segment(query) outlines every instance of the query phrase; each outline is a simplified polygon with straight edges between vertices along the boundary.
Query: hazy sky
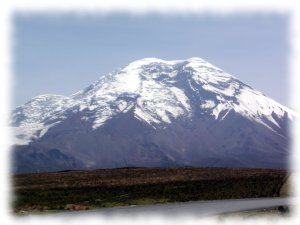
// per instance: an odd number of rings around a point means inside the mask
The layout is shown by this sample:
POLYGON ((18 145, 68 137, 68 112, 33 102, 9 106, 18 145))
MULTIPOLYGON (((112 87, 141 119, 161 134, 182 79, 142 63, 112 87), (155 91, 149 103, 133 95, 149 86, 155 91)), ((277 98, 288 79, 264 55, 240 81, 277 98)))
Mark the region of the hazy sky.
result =
POLYGON ((14 25, 13 68, 14 72, 13 101, 13 107, 24 103, 36 95, 50 93, 56 94, 69 95, 84 88, 102 76, 137 59, 148 57, 155 57, 167 60, 184 59, 195 57, 200 57, 240 79, 240 80, 285 105, 289 105, 288 98, 288 89, 289 73, 288 69, 289 51, 289 16, 281 14, 236 14, 228 16, 221 16, 209 14, 189 15, 160 15, 156 14, 142 15, 119 14, 93 15, 59 14, 30 14, 16 14, 13 21, 14 25))

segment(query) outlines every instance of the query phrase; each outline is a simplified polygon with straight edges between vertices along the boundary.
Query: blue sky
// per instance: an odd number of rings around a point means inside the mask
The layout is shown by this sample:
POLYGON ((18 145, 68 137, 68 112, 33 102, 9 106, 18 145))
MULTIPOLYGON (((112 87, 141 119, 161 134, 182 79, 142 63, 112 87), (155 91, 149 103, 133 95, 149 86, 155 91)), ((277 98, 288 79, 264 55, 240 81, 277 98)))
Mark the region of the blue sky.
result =
POLYGON ((14 26, 13 67, 14 77, 12 106, 15 107, 24 103, 36 95, 50 93, 56 94, 69 95, 84 88, 102 76, 137 59, 148 57, 155 57, 167 60, 182 59, 194 57, 200 57, 231 74, 235 76, 245 83, 273 98, 283 104, 289 106, 289 90, 288 86, 289 78, 288 64, 289 56, 289 16, 282 14, 236 14, 224 16, 210 14, 188 15, 171 15, 150 14, 142 15, 120 14, 94 14, 90 15, 64 14, 28 14, 16 14, 13 20, 14 26))

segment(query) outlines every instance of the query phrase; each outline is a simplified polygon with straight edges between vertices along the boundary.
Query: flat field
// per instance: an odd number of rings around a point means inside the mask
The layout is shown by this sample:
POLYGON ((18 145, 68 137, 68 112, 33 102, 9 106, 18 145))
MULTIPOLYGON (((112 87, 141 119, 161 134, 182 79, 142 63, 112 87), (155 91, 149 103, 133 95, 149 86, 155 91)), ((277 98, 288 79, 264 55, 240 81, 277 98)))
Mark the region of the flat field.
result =
POLYGON ((89 171, 66 171, 46 173, 41 173, 19 174, 13 175, 12 184, 14 195, 12 206, 14 212, 23 212, 57 210, 81 210, 100 207, 109 207, 127 205, 148 204, 202 200, 225 199, 253 198, 262 197, 276 197, 280 196, 281 188, 285 182, 289 172, 285 170, 267 169, 223 168, 121 168, 119 169, 104 169, 89 171))

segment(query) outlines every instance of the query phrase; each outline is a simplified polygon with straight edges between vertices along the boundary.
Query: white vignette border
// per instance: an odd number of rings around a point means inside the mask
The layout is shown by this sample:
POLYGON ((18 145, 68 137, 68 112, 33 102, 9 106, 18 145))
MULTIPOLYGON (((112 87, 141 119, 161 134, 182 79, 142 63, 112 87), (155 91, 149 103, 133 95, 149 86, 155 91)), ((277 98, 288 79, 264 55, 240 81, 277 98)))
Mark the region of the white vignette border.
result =
POLYGON ((110 13, 117 12, 137 14, 153 13, 166 14, 193 14, 206 13, 218 15, 223 14, 228 15, 232 14, 253 13, 287 13, 291 15, 290 34, 289 32, 291 50, 289 63, 290 69, 290 78, 289 82, 290 94, 290 101, 296 111, 299 111, 300 100, 296 101, 300 91, 297 86, 299 85, 299 63, 300 49, 299 45, 300 31, 300 9, 296 1, 270 0, 255 0, 250 1, 242 0, 228 0, 224 1, 212 0, 203 0, 199 1, 187 0, 154 0, 150 1, 142 0, 117 0, 103 1, 91 0, 87 1, 81 0, 46 0, 42 1, 34 0, 10 0, 1 3, 0 24, 0 57, 1 61, 0 66, 0 95, 1 113, 0 122, 1 140, 0 144, 1 154, 1 183, 0 188, 2 199, 0 202, 1 222, 4 224, 54 224, 63 224, 67 223, 74 224, 80 224, 84 223, 95 224, 130 224, 134 223, 141 224, 197 224, 200 222, 207 224, 214 224, 218 223, 229 224, 239 224, 242 222, 245 224, 271 224, 275 223, 280 224, 296 224, 298 220, 299 210, 298 204, 300 200, 298 196, 300 183, 299 178, 299 156, 300 139, 296 140, 300 127, 298 118, 293 126, 293 132, 294 136, 292 145, 293 153, 291 158, 292 168, 295 174, 293 181, 293 186, 296 192, 295 203, 295 207, 290 218, 284 218, 276 220, 265 218, 266 219, 232 220, 219 221, 215 219, 190 217, 174 217, 173 219, 169 217, 143 215, 134 218, 130 217, 102 217, 96 216, 77 218, 63 217, 55 218, 55 215, 44 217, 35 216, 29 217, 15 217, 10 212, 11 195, 10 191, 9 158, 9 145, 11 136, 7 124, 9 113, 11 97, 12 77, 12 29, 12 17, 15 12, 34 13, 76 13, 80 15, 98 13, 110 13))

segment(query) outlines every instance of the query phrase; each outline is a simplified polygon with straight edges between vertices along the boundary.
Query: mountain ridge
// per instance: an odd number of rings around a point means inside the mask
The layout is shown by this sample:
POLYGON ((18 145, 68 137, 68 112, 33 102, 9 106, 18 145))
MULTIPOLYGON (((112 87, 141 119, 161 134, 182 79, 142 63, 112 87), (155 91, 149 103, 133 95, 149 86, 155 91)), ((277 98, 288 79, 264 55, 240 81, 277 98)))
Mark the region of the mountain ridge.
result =
MULTIPOLYGON (((170 163, 181 165, 201 165, 202 160, 191 164, 185 151, 198 155, 197 151, 203 152, 192 145, 198 143, 200 149, 207 148, 217 154, 213 148, 220 149, 221 143, 215 146, 214 141, 210 136, 215 136, 216 139, 223 139, 226 132, 220 132, 214 129, 226 125, 225 129, 236 131, 240 128, 240 133, 246 132, 248 125, 252 130, 248 141, 249 146, 258 140, 251 140, 251 136, 255 136, 254 132, 260 132, 266 140, 256 137, 261 143, 253 145, 261 152, 264 145, 268 148, 278 145, 277 150, 287 158, 289 138, 288 125, 296 115, 293 111, 271 99, 229 74, 200 58, 194 57, 186 60, 179 60, 167 61, 155 58, 147 58, 135 61, 107 75, 102 77, 86 88, 69 96, 55 95, 40 95, 14 110, 10 124, 15 135, 14 144, 26 149, 33 145, 42 152, 62 148, 61 153, 70 155, 73 161, 76 161, 76 151, 72 151, 66 144, 49 144, 47 139, 60 143, 68 142, 71 147, 76 141, 69 137, 65 137, 61 131, 75 133, 79 139, 87 135, 95 136, 91 143, 96 143, 97 137, 103 137, 106 143, 105 147, 116 145, 113 155, 122 147, 109 141, 110 136, 116 136, 116 141, 135 148, 132 153, 128 148, 128 155, 134 153, 138 155, 149 154, 157 158, 157 166, 170 163), (172 142, 182 131, 198 138, 206 138, 203 143, 193 140, 189 142, 178 144, 189 150, 176 151, 172 142), (139 136, 138 140, 125 140, 126 128, 132 126, 132 134, 139 136), (166 140, 162 140, 154 133, 160 133, 166 140), (124 134, 119 134, 118 129, 123 130, 124 134), (58 139, 54 139, 55 135, 62 136, 58 139), (153 148, 150 152, 144 153, 149 148, 153 148), (144 136, 137 134, 138 129, 144 136), (177 130, 172 135, 171 129, 177 130), (163 148, 169 149, 164 152, 163 148), (163 143, 168 139, 168 143, 163 143)), ((109 167, 109 161, 118 161, 118 166, 141 166, 136 159, 131 163, 121 163, 122 159, 118 160, 107 158, 108 163, 104 162, 95 162, 89 157, 79 154, 84 158, 89 158, 88 163, 80 162, 81 166, 87 164, 109 167)), ((97 152, 90 155, 112 154, 94 144, 88 151, 97 152)), ((231 143, 231 147, 226 143, 224 148, 241 149, 238 144, 231 143)), ((240 140, 246 147, 245 140, 241 136, 230 142, 240 140)), ((226 161, 240 161, 239 156, 226 161)), ((215 161, 214 156, 206 161, 215 161)), ((226 157, 222 157, 218 160, 223 162, 226 157)), ((88 142, 85 137, 83 143, 88 142)))

